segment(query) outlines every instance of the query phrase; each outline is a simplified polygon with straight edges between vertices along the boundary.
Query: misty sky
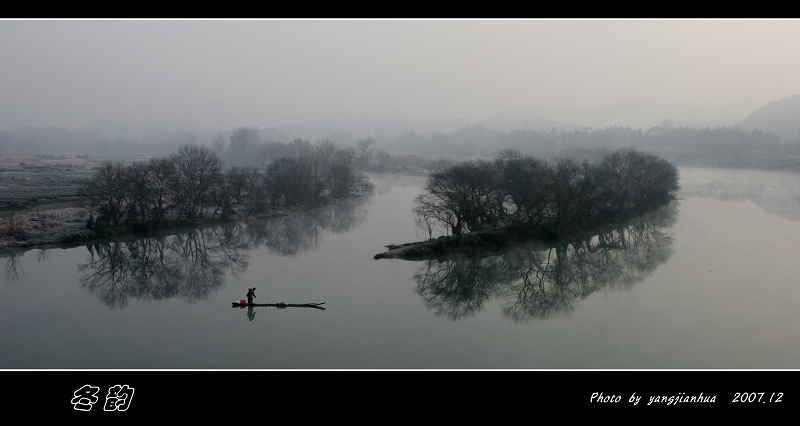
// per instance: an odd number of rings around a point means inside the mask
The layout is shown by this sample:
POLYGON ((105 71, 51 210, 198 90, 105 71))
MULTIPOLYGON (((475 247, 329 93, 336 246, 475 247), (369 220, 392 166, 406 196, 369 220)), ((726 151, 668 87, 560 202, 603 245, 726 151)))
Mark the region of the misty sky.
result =
POLYGON ((265 127, 316 120, 481 118, 536 105, 573 110, 627 102, 690 103, 713 108, 743 99, 774 100, 800 92, 800 20, 540 21, 532 20, 232 21, 7 21, 0 22, 0 128, 53 125, 77 129, 96 119, 110 119, 140 125, 153 121, 181 122, 218 130, 247 125, 265 127))

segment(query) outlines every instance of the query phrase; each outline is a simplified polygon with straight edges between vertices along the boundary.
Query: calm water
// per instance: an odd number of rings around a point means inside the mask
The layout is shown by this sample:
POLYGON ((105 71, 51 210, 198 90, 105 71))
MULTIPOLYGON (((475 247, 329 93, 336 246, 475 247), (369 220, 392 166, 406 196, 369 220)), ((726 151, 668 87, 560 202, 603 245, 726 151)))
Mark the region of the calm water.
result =
POLYGON ((87 247, 7 253, 0 260, 4 267, 0 295, 0 368, 537 368, 800 368, 800 279, 800 174, 702 169, 681 169, 681 200, 632 224, 577 238, 556 247, 523 247, 492 256, 450 258, 430 261, 372 260, 386 245, 418 240, 410 210, 425 178, 374 175, 377 188, 373 198, 275 220, 198 230, 172 236, 98 244, 87 247), (230 307, 232 302, 244 298, 248 287, 256 287, 257 302, 326 302, 325 309, 257 307, 249 310, 230 307))

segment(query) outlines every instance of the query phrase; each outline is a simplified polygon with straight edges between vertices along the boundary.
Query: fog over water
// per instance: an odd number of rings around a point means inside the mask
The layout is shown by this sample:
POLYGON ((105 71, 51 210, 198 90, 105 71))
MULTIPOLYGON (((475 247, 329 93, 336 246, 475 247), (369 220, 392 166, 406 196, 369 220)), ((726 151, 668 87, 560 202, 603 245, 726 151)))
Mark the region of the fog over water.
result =
POLYGON ((684 168, 687 172, 682 175, 680 195, 686 197, 697 197, 739 202, 748 201, 754 203, 766 211, 796 222, 800 222, 800 174, 789 172, 774 172, 754 170, 684 168))

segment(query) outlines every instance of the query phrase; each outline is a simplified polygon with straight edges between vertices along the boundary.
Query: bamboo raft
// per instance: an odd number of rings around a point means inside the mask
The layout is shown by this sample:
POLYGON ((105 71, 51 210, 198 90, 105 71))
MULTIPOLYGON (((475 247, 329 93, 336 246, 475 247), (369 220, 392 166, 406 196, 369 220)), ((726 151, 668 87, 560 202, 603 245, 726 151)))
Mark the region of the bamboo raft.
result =
POLYGON ((247 307, 275 307, 280 309, 284 309, 289 307, 308 308, 312 308, 316 309, 325 310, 321 305, 325 304, 327 302, 315 303, 293 304, 288 304, 284 302, 278 302, 274 304, 266 303, 262 304, 256 303, 249 303, 233 302, 231 307, 238 307, 242 308, 247 307))

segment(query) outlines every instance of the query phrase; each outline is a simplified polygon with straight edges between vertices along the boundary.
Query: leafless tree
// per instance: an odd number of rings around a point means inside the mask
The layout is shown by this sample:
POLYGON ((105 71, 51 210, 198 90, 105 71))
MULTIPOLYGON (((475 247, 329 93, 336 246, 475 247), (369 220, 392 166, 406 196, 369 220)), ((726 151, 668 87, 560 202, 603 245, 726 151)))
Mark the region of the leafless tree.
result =
POLYGON ((303 172, 299 163, 294 158, 284 157, 274 161, 268 166, 266 174, 266 183, 273 205, 295 205, 302 201, 305 191, 303 172))
POLYGON ((170 160, 173 164, 175 173, 173 184, 173 190, 175 195, 176 203, 179 207, 179 215, 184 215, 192 222, 201 216, 205 207, 212 204, 212 190, 222 179, 221 167, 222 163, 218 156, 205 146, 191 145, 183 145, 177 153, 170 156, 170 160))
POLYGON ((549 189, 549 177, 552 173, 550 167, 545 161, 530 157, 523 157, 519 155, 502 156, 502 152, 496 161, 499 169, 499 186, 504 193, 503 202, 507 210, 510 224, 522 224, 535 227, 549 219, 549 211, 548 207, 552 198, 549 189))
POLYGON ((368 168, 370 164, 373 150, 376 143, 375 139, 370 138, 359 140, 356 144, 356 149, 358 152, 364 168, 368 168))
POLYGON ((415 199, 415 213, 431 217, 446 224, 455 236, 461 236, 464 231, 474 231, 496 222, 503 214, 499 209, 502 202, 497 199, 499 194, 497 190, 496 169, 489 162, 469 162, 454 166, 444 171, 435 173, 429 178, 423 194, 415 199))
POLYGON ((255 149, 259 142, 258 128, 254 127, 243 127, 235 130, 230 138, 230 145, 229 149, 231 161, 235 164, 244 165, 255 163, 255 149))
POLYGON ((172 207, 174 198, 172 182, 175 176, 175 166, 169 158, 155 158, 150 160, 149 165, 149 180, 151 201, 151 221, 156 226, 160 225, 167 218, 167 214, 172 207))
POLYGON ((525 157, 514 151, 502 151, 493 163, 483 161, 462 163, 431 175, 422 194, 416 198, 414 212, 417 217, 417 223, 430 234, 432 221, 446 227, 456 236, 489 226, 504 226, 511 230, 556 237, 590 229, 601 224, 622 221, 664 205, 674 199, 678 186, 678 174, 675 166, 653 155, 628 149, 608 154, 598 164, 562 159, 549 163, 530 157, 525 157))
POLYGON ((118 225, 126 213, 129 205, 130 197, 128 189, 129 183, 126 166, 122 162, 110 161, 102 163, 95 175, 82 183, 81 194, 90 200, 91 206, 98 214, 106 217, 109 222, 118 225))
POLYGON ((362 164, 355 149, 348 147, 337 151, 328 170, 328 179, 330 191, 330 196, 334 198, 342 198, 351 196, 370 191, 372 187, 367 178, 362 171, 362 164))

